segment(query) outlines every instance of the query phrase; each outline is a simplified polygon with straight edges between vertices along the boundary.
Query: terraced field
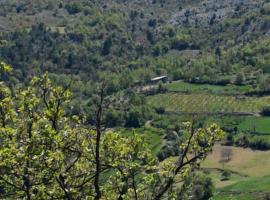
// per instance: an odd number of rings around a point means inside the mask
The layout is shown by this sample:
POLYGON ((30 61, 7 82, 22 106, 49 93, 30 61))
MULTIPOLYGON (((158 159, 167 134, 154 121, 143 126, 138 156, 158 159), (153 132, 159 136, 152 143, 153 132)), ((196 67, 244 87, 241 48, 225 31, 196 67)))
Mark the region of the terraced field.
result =
POLYGON ((148 103, 157 107, 164 107, 166 111, 171 112, 197 113, 238 113, 255 114, 260 112, 263 107, 270 104, 270 97, 239 97, 222 95, 204 94, 203 93, 199 94, 165 93, 167 94, 160 94, 153 96, 148 97, 148 103))

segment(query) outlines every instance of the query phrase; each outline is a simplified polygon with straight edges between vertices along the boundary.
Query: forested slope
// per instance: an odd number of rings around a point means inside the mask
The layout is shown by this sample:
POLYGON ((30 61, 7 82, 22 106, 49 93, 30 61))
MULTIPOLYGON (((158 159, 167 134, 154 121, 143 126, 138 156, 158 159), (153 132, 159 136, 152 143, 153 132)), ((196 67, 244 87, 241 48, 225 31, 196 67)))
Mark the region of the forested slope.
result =
POLYGON ((139 81, 143 83, 156 75, 167 74, 174 79, 190 79, 199 76, 206 81, 220 79, 216 74, 223 73, 229 77, 238 73, 249 73, 244 70, 254 67, 267 71, 264 66, 268 64, 268 46, 266 45, 263 52, 252 52, 248 49, 252 44, 259 48, 266 43, 270 25, 270 4, 263 1, 177 1, 173 0, 165 1, 80 1, 48 1, 1 1, 0 25, 1 29, 0 44, 0 55, 2 59, 11 64, 17 69, 16 76, 20 81, 25 78, 41 72, 47 71, 58 74, 69 74, 78 75, 81 80, 94 80, 99 71, 113 72, 120 83, 117 87, 127 87, 139 81))

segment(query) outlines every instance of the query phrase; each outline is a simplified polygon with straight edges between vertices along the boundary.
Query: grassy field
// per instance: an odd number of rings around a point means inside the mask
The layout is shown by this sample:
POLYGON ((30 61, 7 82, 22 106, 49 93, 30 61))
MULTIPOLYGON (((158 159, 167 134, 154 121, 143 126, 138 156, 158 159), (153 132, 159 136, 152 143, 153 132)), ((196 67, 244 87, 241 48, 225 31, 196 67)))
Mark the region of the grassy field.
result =
POLYGON ((265 193, 270 193, 270 173, 269 169, 270 163, 270 151, 254 151, 249 149, 245 149, 236 147, 227 147, 219 145, 216 145, 211 153, 203 163, 202 167, 208 170, 214 182, 217 192, 213 200, 233 199, 231 200, 252 200, 261 199, 265 193), (222 150, 227 148, 231 149, 232 153, 232 158, 229 162, 224 165, 220 163, 221 155, 222 150), (227 170, 230 170, 232 173, 230 180, 226 181, 221 181, 221 171, 223 168, 227 170))
POLYGON ((223 94, 237 94, 237 95, 252 91, 252 87, 248 85, 244 86, 229 85, 223 86, 214 85, 204 84, 193 84, 180 81, 178 81, 168 84, 166 84, 166 89, 167 87, 168 91, 174 92, 191 93, 197 92, 195 93, 204 93, 223 94))
POLYGON ((261 151, 241 148, 239 147, 229 147, 218 145, 217 144, 214 148, 212 153, 208 155, 208 156, 203 165, 203 167, 208 168, 216 168, 221 169, 223 168, 223 164, 219 162, 221 157, 221 151, 226 148, 227 148, 231 149, 232 153, 232 157, 231 161, 225 164, 224 168, 227 169, 231 170, 240 174, 244 176, 255 177, 260 177, 270 175, 269 167, 270 165, 270 151, 261 151))
POLYGON ((270 101, 270 97, 249 97, 237 98, 233 96, 218 95, 208 94, 196 94, 198 93, 191 94, 169 93, 160 94, 148 97, 148 103, 155 106, 160 107, 160 106, 164 107, 166 111, 180 112, 193 113, 237 113, 241 112, 246 113, 259 113, 263 107, 269 105, 270 101))
MULTIPOLYGON (((151 127, 145 127, 141 128, 133 129, 136 133, 140 133, 144 135, 146 140, 146 143, 149 144, 149 148, 151 149, 153 153, 158 153, 160 150, 162 146, 163 139, 162 138, 165 134, 165 132, 161 129, 159 129, 151 127)), ((120 128, 120 129, 116 130, 123 134, 127 136, 129 135, 127 134, 132 134, 132 131, 127 129, 120 128)))
POLYGON ((264 200, 267 194, 269 195, 270 193, 270 176, 264 176, 266 177, 254 178, 249 178, 246 180, 224 187, 217 192, 214 197, 213 200, 226 200, 230 199, 235 200, 264 200))
POLYGON ((238 129, 241 131, 246 132, 255 132, 261 134, 270 134, 270 117, 254 117, 250 116, 252 117, 247 117, 238 125, 238 129))

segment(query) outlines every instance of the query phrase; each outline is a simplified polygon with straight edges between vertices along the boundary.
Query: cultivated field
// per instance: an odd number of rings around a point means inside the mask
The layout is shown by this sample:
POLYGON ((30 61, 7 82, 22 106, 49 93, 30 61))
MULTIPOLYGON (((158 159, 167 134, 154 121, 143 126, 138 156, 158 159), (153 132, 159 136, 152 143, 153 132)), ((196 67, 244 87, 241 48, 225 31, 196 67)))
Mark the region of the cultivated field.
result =
POLYGON ((255 114, 260 112, 264 106, 269 105, 270 101, 270 97, 240 97, 220 95, 206 94, 201 93, 201 94, 194 93, 194 94, 170 93, 166 93, 164 94, 160 94, 148 97, 148 103, 155 106, 160 107, 164 107, 166 111, 171 112, 197 113, 238 113, 255 114))

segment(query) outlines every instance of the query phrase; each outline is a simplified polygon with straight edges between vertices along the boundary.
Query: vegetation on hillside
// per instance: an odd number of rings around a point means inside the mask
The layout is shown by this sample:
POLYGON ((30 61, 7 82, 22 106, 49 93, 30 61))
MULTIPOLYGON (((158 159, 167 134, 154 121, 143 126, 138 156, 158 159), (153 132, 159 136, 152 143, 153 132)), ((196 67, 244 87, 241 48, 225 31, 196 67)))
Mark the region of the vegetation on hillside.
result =
MULTIPOLYGON (((8 199, 70 199, 148 199, 159 200, 165 196, 170 197, 178 196, 177 189, 181 186, 174 187, 176 182, 184 180, 199 164, 211 150, 216 141, 220 140, 224 132, 216 125, 195 130, 191 123, 186 123, 183 132, 183 140, 179 145, 179 154, 177 161, 169 159, 160 163, 148 147, 144 135, 133 132, 127 136, 114 132, 104 132, 102 124, 103 112, 106 106, 106 86, 101 84, 92 114, 94 118, 94 127, 89 126, 81 117, 67 114, 71 94, 68 89, 53 85, 46 74, 40 78, 34 77, 27 87, 12 90, 5 82, 1 82, 0 97, 0 123, 1 141, 0 178, 1 198, 8 199)), ((10 67, 1 61, 1 77, 10 78, 5 74, 11 71, 10 67)))
MULTIPOLYGON (((130 1, 124 0, 1 0, 0 5, 0 50, 1 70, 12 74, 1 74, 2 110, 2 128, 3 155, 7 156, 1 166, 6 174, 0 185, 0 194, 16 195, 10 198, 20 198, 24 195, 39 199, 41 194, 49 198, 48 190, 54 191, 54 197, 77 199, 90 194, 96 198, 105 197, 107 192, 115 199, 133 198, 138 195, 137 199, 148 199, 139 192, 143 184, 147 189, 143 191, 151 196, 155 188, 162 189, 170 179, 163 174, 148 180, 142 179, 159 171, 161 165, 167 165, 172 157, 181 155, 183 151, 178 145, 187 142, 185 136, 191 131, 181 124, 186 121, 191 121, 194 130, 204 130, 215 122, 227 133, 222 145, 265 150, 270 150, 269 108, 270 82, 270 5, 268 0, 134 0, 130 1), (165 76, 168 81, 158 82, 150 80, 158 76, 165 76), (12 73, 5 62, 13 66, 12 73), (115 153, 107 156, 106 151, 115 153), (115 166, 107 165, 116 161, 115 166), (10 170, 12 165, 17 172, 10 170), (130 165, 125 162, 131 158, 130 165), (17 152, 13 156, 10 152, 17 152), (145 159, 141 162, 141 156, 145 159)), ((209 174, 194 171, 187 177, 180 177, 186 185, 182 192, 176 179, 177 184, 166 189, 167 195, 179 195, 184 199, 208 199, 213 189, 209 174)), ((229 179, 237 182, 230 188, 236 187, 242 179, 232 172, 219 168, 222 172, 225 185, 231 183, 229 179)), ((220 190, 220 199, 229 194, 230 186, 224 189, 225 196, 220 190)), ((267 188, 258 195, 267 198, 267 188)), ((253 190, 249 198, 257 197, 253 190)), ((239 199, 248 198, 240 193, 239 199)))

